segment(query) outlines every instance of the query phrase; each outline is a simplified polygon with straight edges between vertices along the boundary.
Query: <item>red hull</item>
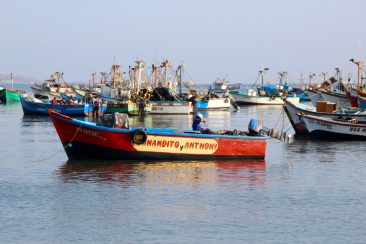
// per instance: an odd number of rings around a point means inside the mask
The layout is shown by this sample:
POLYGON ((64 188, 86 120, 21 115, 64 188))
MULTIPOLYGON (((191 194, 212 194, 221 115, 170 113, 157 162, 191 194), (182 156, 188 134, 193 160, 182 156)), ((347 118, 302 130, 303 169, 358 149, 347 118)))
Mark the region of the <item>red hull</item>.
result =
POLYGON ((137 145, 132 142, 132 138, 134 129, 129 130, 96 126, 92 124, 72 119, 69 117, 51 111, 50 114, 55 127, 67 154, 70 159, 97 158, 126 159, 136 159, 153 160, 157 159, 184 160, 204 159, 208 160, 217 159, 236 159, 257 158, 262 159, 265 157, 266 145, 266 137, 238 136, 208 135, 204 134, 192 134, 180 132, 178 133, 168 129, 146 129, 147 133, 147 141, 141 145, 137 145))

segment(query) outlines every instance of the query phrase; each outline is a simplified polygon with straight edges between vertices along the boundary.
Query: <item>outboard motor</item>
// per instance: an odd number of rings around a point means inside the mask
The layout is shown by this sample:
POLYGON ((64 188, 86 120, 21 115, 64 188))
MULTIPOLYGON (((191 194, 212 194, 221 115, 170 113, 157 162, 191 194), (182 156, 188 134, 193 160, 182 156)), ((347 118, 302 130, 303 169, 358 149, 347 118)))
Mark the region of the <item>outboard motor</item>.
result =
POLYGON ((251 135, 257 136, 260 132, 262 128, 261 122, 259 120, 255 119, 251 119, 248 125, 248 130, 251 135))

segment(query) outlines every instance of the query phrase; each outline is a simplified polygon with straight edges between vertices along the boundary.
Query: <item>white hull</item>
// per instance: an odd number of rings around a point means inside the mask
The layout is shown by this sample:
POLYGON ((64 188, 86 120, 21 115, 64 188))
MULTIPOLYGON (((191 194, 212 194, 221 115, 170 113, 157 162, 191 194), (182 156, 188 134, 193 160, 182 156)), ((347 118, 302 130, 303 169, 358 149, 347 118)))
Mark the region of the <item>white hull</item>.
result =
POLYGON ((317 102, 320 101, 324 101, 324 100, 320 92, 309 90, 308 93, 310 97, 311 101, 311 103, 314 105, 312 106, 316 106, 317 102))
POLYGON ((200 100, 196 103, 196 108, 199 110, 226 110, 230 108, 230 99, 228 98, 210 98, 208 101, 200 100))
MULTIPOLYGON (((236 103, 238 104, 257 105, 283 105, 284 103, 283 99, 280 97, 272 97, 256 96, 252 96, 244 94, 236 93, 232 93, 234 94, 230 94, 233 98, 236 103)), ((299 103, 301 98, 297 97, 289 97, 286 99, 290 101, 293 103, 299 103)))
POLYGON ((338 107, 350 107, 351 105, 348 97, 344 97, 334 94, 323 93, 322 91, 321 95, 324 101, 328 101, 334 103, 336 103, 338 107))
POLYGON ((316 116, 304 115, 306 116, 302 116, 307 127, 310 133, 319 136, 325 136, 329 137, 330 136, 334 138, 362 139, 366 139, 366 124, 359 124, 347 122, 343 122, 337 121, 327 118, 323 118, 316 116))
POLYGON ((285 101, 284 106, 285 111, 294 129, 297 134, 308 134, 309 131, 303 120, 302 116, 297 115, 300 113, 307 115, 319 116, 319 117, 336 119, 342 116, 356 119, 360 122, 366 123, 366 113, 362 112, 357 112, 357 110, 346 110, 342 113, 334 113, 316 112, 316 107, 300 103, 298 104, 294 104, 288 101, 285 101))
POLYGON ((191 102, 176 102, 172 101, 172 102, 167 101, 163 102, 155 102, 151 101, 152 108, 151 110, 151 114, 188 114, 192 112, 192 107, 191 102))

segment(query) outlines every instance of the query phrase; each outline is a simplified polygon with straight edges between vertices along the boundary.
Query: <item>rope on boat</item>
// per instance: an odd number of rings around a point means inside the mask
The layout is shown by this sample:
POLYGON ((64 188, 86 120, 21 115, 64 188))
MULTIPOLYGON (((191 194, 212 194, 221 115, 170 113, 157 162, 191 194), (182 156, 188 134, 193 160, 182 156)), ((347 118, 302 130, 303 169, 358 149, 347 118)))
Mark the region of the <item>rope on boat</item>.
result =
POLYGON ((82 123, 79 127, 77 127, 76 131, 71 140, 64 146, 63 145, 63 149, 59 150, 53 154, 50 155, 41 159, 37 160, 31 160, 31 162, 42 162, 50 158, 55 156, 59 153, 63 151, 68 147, 72 147, 72 141, 74 140, 76 136, 79 132, 81 127, 82 127, 82 123))
POLYGON ((285 123, 284 109, 282 109, 281 113, 276 123, 275 127, 271 129, 265 128, 264 129, 265 132, 271 137, 278 140, 290 143, 293 141, 293 137, 291 134, 287 134, 287 133, 292 127, 291 125, 288 129, 289 122, 285 123), (282 122, 281 129, 277 129, 277 125, 278 126, 281 119, 282 117, 282 122))

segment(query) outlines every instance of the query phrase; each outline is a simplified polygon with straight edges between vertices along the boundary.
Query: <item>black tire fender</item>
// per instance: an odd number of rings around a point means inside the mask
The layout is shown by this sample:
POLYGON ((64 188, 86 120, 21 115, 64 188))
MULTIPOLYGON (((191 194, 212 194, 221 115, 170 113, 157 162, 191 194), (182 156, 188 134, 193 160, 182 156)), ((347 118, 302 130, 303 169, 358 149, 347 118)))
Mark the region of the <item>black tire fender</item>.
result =
POLYGON ((138 129, 132 133, 132 143, 135 144, 139 145, 144 144, 147 140, 147 134, 144 130, 140 129, 138 129))

